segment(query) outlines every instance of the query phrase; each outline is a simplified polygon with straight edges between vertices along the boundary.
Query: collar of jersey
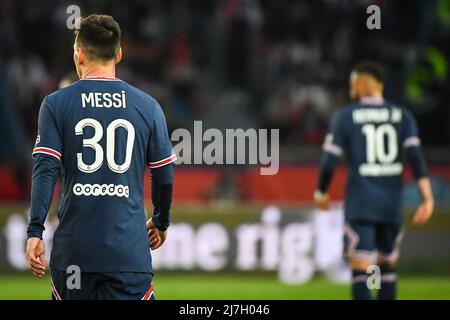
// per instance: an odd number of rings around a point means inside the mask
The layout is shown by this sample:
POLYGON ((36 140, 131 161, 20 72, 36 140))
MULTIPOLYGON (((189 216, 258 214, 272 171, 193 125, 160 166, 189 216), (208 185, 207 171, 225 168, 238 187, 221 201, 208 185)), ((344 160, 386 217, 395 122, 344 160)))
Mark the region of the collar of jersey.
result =
POLYGON ((371 105, 383 105, 384 103, 384 99, 381 97, 372 96, 370 97, 365 97, 361 98, 359 102, 362 104, 371 105))
POLYGON ((113 77, 99 76, 87 76, 79 80, 92 80, 109 81, 121 81, 121 79, 113 77))

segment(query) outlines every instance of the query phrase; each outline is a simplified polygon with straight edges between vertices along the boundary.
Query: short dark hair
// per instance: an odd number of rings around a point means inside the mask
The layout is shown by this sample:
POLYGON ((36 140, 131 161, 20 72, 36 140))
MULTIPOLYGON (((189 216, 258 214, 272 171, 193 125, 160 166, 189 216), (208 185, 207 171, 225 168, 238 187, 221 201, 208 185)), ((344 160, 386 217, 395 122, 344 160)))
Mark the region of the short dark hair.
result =
POLYGON ((81 19, 80 25, 80 29, 75 31, 77 44, 85 51, 89 59, 95 60, 108 61, 116 58, 120 48, 121 32, 119 24, 114 20, 112 16, 93 14, 81 19))
POLYGON ((357 73, 360 74, 365 74, 370 76, 374 78, 378 81, 382 83, 384 82, 385 74, 384 68, 383 67, 380 63, 372 61, 362 61, 355 65, 355 66, 352 71, 357 73))

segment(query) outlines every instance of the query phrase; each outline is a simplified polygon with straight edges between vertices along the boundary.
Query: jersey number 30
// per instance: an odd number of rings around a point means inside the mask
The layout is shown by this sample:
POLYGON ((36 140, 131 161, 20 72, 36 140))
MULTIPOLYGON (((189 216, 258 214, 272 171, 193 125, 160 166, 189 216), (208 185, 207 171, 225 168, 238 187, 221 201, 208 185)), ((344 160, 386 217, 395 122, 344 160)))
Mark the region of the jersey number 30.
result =
MULTIPOLYGON (((120 173, 126 172, 130 167, 135 136, 135 130, 132 124, 128 121, 124 119, 116 119, 109 124, 106 130, 106 158, 108 166, 113 172, 120 173), (127 133, 125 161, 121 164, 117 164, 115 160, 115 135, 116 129, 121 127, 125 129, 127 133)), ((95 151, 95 161, 91 164, 84 163, 81 152, 77 154, 77 165, 80 171, 87 173, 92 173, 99 169, 102 165, 104 160, 104 151, 102 147, 99 143, 103 136, 103 129, 101 124, 97 120, 90 118, 85 118, 78 122, 75 127, 75 135, 82 135, 85 127, 91 127, 94 129, 94 133, 93 137, 87 139, 83 139, 83 147, 90 148, 95 151)))

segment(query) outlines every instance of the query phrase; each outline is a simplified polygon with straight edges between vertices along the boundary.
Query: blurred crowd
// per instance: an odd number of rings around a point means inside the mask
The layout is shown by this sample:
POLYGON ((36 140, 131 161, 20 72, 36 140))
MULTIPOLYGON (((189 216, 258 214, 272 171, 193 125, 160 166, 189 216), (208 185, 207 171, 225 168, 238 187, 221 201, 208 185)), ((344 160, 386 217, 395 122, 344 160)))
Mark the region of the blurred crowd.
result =
POLYGON ((203 119, 207 126, 222 128, 233 126, 242 127, 279 128, 282 146, 320 145, 327 129, 332 111, 349 102, 348 81, 350 68, 360 59, 378 59, 387 67, 386 95, 389 99, 407 105, 416 115, 426 145, 449 145, 450 129, 448 60, 450 52, 450 0, 373 1, 361 0, 162 0, 93 1, 1 0, 0 5, 0 130, 2 138, 0 160, 15 164, 18 158, 27 158, 36 135, 37 116, 41 100, 47 94, 57 89, 60 80, 73 72, 72 53, 73 33, 66 28, 67 6, 74 3, 80 6, 82 14, 99 13, 112 14, 122 27, 124 58, 118 69, 118 77, 152 94, 163 106, 171 130, 180 127, 191 128, 195 119, 203 119), (366 26, 367 6, 376 3, 381 9, 381 30, 369 30, 366 26))

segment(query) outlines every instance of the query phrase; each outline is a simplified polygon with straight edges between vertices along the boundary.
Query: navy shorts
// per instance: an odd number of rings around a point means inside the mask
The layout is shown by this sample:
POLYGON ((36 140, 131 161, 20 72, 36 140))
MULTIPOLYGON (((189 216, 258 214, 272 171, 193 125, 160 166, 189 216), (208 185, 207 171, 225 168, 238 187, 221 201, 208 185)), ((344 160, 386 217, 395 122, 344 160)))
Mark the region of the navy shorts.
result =
POLYGON ((358 258, 358 257, 371 259, 374 263, 377 259, 379 263, 394 263, 397 261, 399 254, 399 248, 403 235, 402 226, 399 224, 389 224, 368 222, 352 221, 347 221, 345 226, 344 239, 344 253, 347 258, 358 258))
POLYGON ((51 274, 52 300, 155 300, 154 296, 151 273, 119 272, 112 273, 108 272, 104 273, 80 273, 79 281, 75 278, 73 273, 67 273, 63 271, 52 269, 51 274))

